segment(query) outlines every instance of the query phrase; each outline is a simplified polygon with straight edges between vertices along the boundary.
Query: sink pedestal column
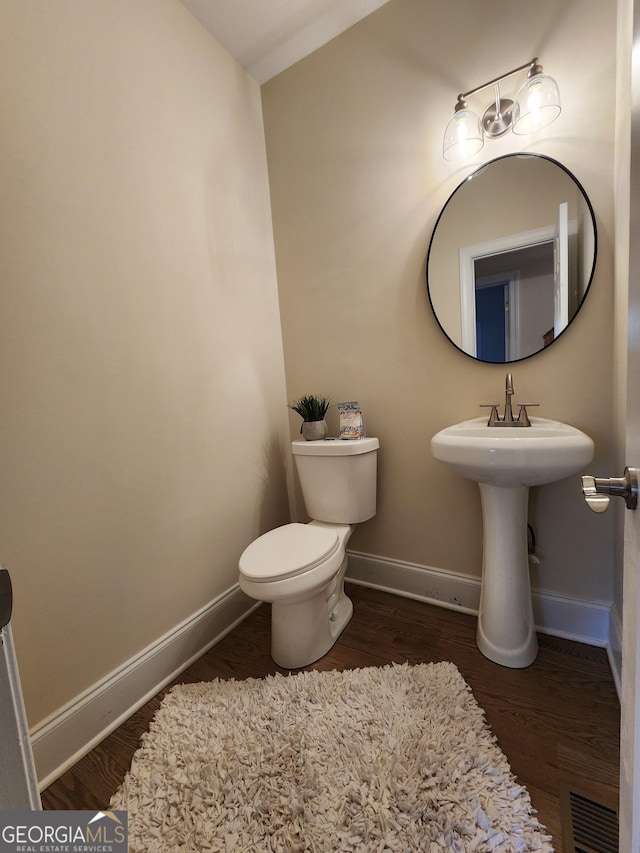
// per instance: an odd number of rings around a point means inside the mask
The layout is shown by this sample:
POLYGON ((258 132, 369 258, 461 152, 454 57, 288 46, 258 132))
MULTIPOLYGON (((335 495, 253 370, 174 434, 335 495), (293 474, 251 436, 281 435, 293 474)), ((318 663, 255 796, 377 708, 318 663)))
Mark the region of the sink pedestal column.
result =
POLYGON ((538 647, 533 614, 530 584, 527 540, 528 486, 508 487, 479 483, 482 505, 484 528, 482 581, 477 633, 477 644, 481 652, 492 661, 508 667, 521 668, 529 666, 536 658, 538 647))

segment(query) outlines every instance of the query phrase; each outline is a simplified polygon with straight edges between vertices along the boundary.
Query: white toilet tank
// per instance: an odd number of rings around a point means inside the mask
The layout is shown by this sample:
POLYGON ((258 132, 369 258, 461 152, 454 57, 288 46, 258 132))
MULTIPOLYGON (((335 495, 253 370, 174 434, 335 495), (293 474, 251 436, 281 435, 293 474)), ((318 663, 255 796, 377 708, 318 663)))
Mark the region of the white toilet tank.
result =
POLYGON ((297 440, 291 443, 307 512, 313 520, 337 523, 353 524, 364 521, 376 514, 376 487, 378 438, 365 438, 356 440, 328 439, 315 441, 297 440))

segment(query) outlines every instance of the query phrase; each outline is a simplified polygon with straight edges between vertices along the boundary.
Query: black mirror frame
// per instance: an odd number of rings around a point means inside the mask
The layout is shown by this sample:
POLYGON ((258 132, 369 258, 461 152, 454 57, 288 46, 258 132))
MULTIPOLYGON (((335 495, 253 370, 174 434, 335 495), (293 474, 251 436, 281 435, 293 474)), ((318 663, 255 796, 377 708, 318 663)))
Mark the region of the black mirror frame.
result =
POLYGON ((475 361, 487 364, 513 364, 536 356, 545 351, 554 343, 561 338, 577 317, 588 296, 594 277, 596 266, 598 250, 598 237, 595 213, 590 200, 582 184, 572 172, 564 165, 550 156, 531 152, 518 152, 497 157, 479 166, 469 175, 464 178, 453 191, 443 206, 435 222, 429 244, 426 260, 425 272, 427 293, 432 313, 439 327, 444 335, 455 348, 469 358, 475 361), (590 212, 593 226, 594 237, 593 261, 590 277, 582 299, 574 314, 560 334, 547 346, 519 358, 500 362, 482 359, 467 352, 452 340, 440 321, 435 310, 430 290, 429 277, 429 261, 438 226, 449 204, 460 189, 473 177, 499 161, 513 157, 535 157, 546 160, 563 170, 574 182, 582 194, 590 212))

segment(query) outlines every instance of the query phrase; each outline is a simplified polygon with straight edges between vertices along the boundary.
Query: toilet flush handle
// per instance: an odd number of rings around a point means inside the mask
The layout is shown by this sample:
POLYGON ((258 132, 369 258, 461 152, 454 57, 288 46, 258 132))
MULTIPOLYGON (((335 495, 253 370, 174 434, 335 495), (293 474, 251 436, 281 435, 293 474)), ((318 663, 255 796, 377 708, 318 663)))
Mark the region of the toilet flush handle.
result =
POLYGON ((636 510, 638 502, 638 469, 626 467, 622 478, 598 478, 588 475, 582 477, 582 490, 586 501, 591 510, 598 513, 606 511, 609 505, 611 495, 622 497, 625 501, 627 509, 636 510))

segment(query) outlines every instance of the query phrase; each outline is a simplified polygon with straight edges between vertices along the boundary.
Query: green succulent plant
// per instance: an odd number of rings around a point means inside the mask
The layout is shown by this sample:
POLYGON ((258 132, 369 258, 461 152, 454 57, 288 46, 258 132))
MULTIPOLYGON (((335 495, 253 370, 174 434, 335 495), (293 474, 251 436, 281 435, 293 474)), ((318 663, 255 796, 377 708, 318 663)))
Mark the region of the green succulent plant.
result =
POLYGON ((308 395, 294 401, 289 407, 303 418, 303 421, 308 422, 320 421, 324 419, 327 411, 331 404, 331 402, 328 398, 314 395, 308 395))

